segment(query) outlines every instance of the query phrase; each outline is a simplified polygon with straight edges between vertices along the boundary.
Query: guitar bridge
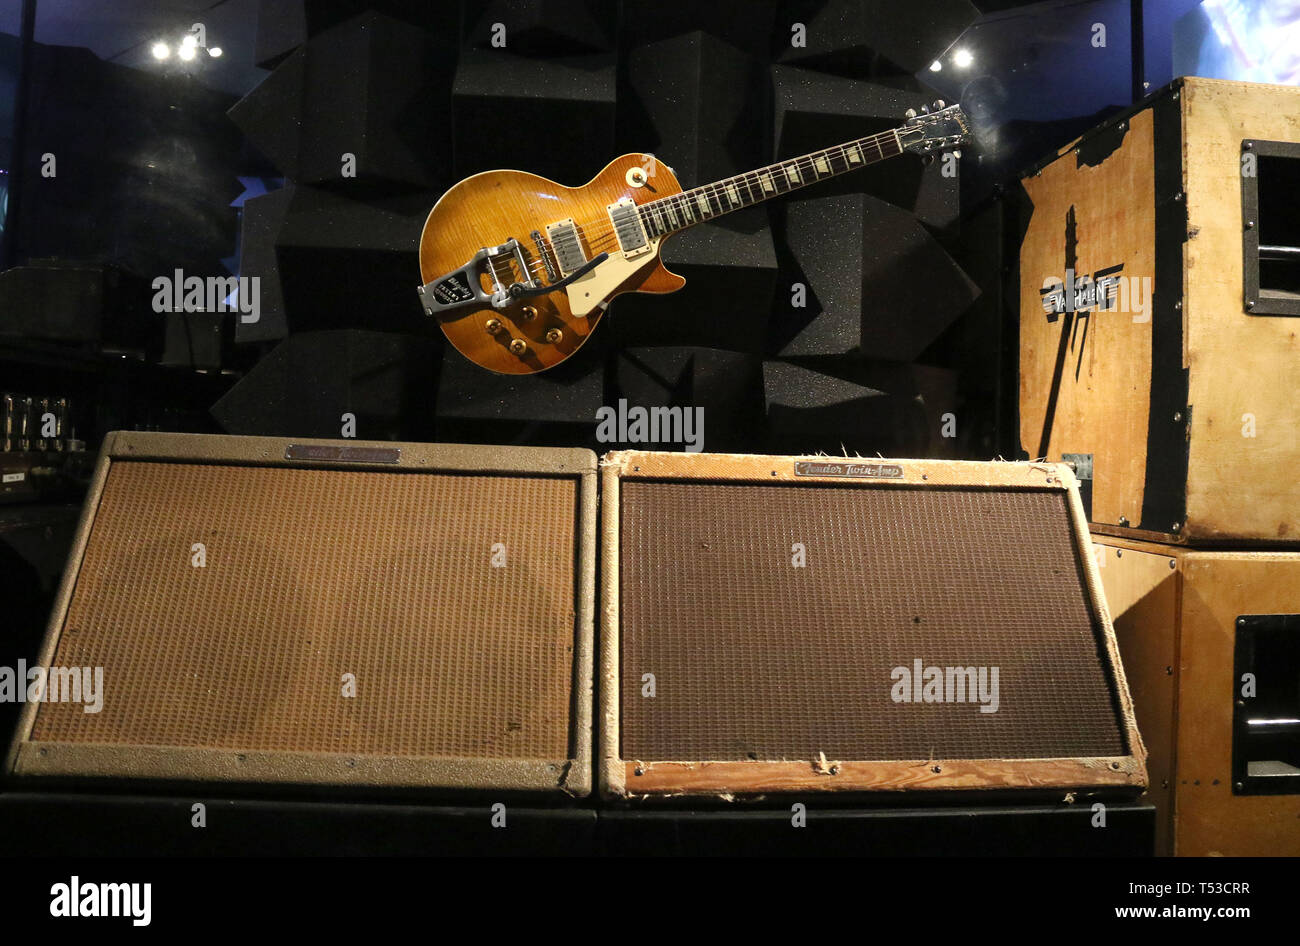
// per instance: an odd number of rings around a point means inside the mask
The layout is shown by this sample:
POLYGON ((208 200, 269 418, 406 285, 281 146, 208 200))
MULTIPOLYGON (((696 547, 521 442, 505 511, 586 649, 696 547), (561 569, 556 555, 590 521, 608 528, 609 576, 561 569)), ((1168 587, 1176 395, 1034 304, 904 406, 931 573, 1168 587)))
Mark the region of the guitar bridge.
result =
POLYGON ((531 274, 522 246, 516 239, 511 238, 501 245, 481 248, 464 266, 443 275, 417 288, 424 311, 430 316, 465 307, 480 308, 487 305, 500 309, 512 302, 512 289, 519 287, 530 290, 541 289, 531 274), (492 292, 483 291, 480 278, 483 274, 489 275, 494 287, 492 292), (516 266, 519 278, 515 279, 516 266))

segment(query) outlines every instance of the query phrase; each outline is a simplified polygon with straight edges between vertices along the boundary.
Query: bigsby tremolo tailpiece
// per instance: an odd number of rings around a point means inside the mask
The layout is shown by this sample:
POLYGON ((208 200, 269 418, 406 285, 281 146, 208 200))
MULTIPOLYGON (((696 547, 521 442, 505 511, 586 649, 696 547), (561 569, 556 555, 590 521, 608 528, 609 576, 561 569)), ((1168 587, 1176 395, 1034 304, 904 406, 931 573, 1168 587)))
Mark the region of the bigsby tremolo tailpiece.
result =
POLYGON ((430 315, 466 306, 481 307, 487 303, 498 309, 506 307, 510 300, 509 289, 500 282, 497 266, 501 265, 513 275, 515 266, 525 281, 521 284, 526 288, 536 288, 536 283, 529 273, 528 265, 519 242, 512 237, 500 246, 480 248, 467 263, 458 269, 443 275, 417 289, 426 313, 430 315), (481 276, 485 272, 492 278, 493 292, 483 290, 481 276))
MULTIPOLYGON (((528 261, 518 240, 512 238, 497 246, 480 248, 466 264, 417 288, 425 313, 431 316, 464 307, 483 308, 486 304, 500 310, 518 299, 545 294, 562 288, 589 272, 609 256, 602 252, 563 279, 543 285, 531 274, 528 261), (492 279, 493 292, 483 290, 481 277, 484 273, 492 279), (521 278, 503 286, 502 278, 508 273, 511 280, 517 272, 521 278)), ((549 274, 552 269, 548 261, 546 268, 549 274)))

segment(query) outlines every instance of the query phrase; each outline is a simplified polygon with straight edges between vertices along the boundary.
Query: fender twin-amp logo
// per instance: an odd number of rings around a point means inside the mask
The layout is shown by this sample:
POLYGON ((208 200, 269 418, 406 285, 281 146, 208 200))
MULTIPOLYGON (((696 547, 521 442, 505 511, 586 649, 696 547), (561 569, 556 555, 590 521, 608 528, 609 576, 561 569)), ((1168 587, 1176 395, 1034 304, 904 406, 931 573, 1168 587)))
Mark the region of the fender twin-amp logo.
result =
POLYGON ((794 471, 796 475, 807 476, 833 476, 859 478, 900 478, 904 475, 902 466, 895 464, 876 464, 796 461, 794 471))

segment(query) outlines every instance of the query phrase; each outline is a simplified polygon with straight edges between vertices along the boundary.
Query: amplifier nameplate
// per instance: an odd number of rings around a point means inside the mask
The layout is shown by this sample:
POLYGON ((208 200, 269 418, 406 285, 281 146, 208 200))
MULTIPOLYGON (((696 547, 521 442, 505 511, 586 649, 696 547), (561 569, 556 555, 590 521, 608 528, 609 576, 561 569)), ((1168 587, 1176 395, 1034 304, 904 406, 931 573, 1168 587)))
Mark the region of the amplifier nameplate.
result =
POLYGON ((354 462, 395 464, 401 461, 401 448, 386 448, 376 447, 290 444, 285 451, 285 459, 325 462, 354 462))
POLYGON ((835 476, 851 478, 882 478, 893 479, 902 478, 904 474, 903 467, 896 464, 852 463, 809 461, 797 461, 794 465, 794 474, 804 476, 835 476))

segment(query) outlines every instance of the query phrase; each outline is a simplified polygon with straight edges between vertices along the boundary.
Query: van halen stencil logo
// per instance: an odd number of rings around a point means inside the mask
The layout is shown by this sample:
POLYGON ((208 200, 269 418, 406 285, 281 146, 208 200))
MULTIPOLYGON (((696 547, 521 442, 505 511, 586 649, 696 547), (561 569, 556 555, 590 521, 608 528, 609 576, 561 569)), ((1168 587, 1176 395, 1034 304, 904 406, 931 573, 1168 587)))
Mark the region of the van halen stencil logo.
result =
POLYGON ((1048 322, 1054 322, 1064 312, 1116 311, 1120 300, 1120 288, 1125 278, 1118 275, 1123 269, 1123 264, 1119 263, 1090 275, 1077 275, 1073 269, 1066 269, 1064 280, 1050 276, 1039 291, 1048 322))
POLYGON ((1116 312, 1132 314, 1134 323, 1150 322, 1152 301, 1152 281, 1150 276, 1121 276, 1125 264, 1120 263, 1101 269, 1090 275, 1078 273, 1077 226, 1075 207, 1071 206, 1066 216, 1064 276, 1048 276, 1039 290, 1042 304, 1048 323, 1054 323, 1063 315, 1079 314, 1079 320, 1084 322, 1084 338, 1086 338, 1088 312, 1116 312))

